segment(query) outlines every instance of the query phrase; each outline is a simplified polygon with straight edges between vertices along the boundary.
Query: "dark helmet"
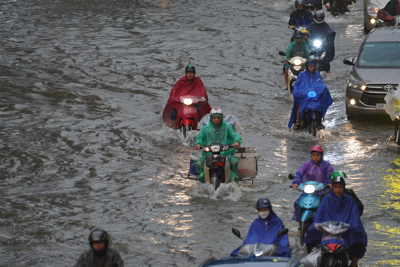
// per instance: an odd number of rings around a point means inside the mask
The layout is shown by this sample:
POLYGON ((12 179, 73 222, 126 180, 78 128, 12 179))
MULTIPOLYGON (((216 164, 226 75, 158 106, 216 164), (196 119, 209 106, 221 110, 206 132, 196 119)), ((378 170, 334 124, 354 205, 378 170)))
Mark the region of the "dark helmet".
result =
POLYGON ((339 176, 336 177, 331 180, 332 185, 336 183, 340 183, 343 184, 344 187, 346 184, 344 178, 345 177, 339 176))
POLYGON ((294 36, 294 38, 300 38, 298 37, 302 38, 303 36, 302 32, 298 30, 296 30, 294 36))
POLYGON ((186 66, 185 71, 186 72, 195 72, 195 67, 194 66, 189 64, 189 65, 186 66))
POLYGON ((261 208, 266 208, 264 207, 270 208, 271 206, 271 205, 270 201, 266 198, 261 198, 257 201, 256 208, 257 210, 261 208))
POLYGON ((296 9, 299 4, 304 6, 304 2, 306 1, 303 0, 296 0, 295 3, 295 5, 296 9))
POLYGON ((104 230, 100 228, 97 228, 90 233, 89 238, 90 245, 94 253, 98 255, 103 255, 106 253, 108 246, 109 242, 109 238, 108 233, 104 230), (105 245, 103 249, 99 250, 95 250, 93 247, 93 243, 95 243, 96 242, 105 242, 105 245))
POLYGON ((310 152, 312 153, 313 152, 318 152, 322 154, 323 153, 323 149, 322 148, 320 145, 315 145, 311 148, 310 152))
POLYGON ((323 11, 322 10, 319 10, 315 11, 315 12, 313 16, 315 22, 319 24, 323 22, 325 17, 325 15, 323 11), (320 21, 315 20, 318 18, 322 18, 322 20, 320 21))

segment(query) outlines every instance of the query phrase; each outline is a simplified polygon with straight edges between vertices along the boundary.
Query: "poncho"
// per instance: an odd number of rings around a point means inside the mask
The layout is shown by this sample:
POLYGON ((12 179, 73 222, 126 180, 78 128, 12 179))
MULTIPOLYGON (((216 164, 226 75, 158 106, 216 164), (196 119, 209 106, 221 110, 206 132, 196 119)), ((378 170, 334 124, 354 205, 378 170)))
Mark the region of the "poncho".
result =
POLYGON ((178 80, 178 81, 173 87, 171 91, 170 96, 166 105, 163 112, 163 120, 167 126, 171 127, 171 123, 170 114, 172 109, 175 108, 178 114, 182 113, 183 105, 180 101, 180 97, 186 95, 190 95, 195 96, 202 97, 206 98, 207 102, 205 103, 200 103, 196 105, 200 105, 199 112, 199 118, 201 118, 206 114, 210 112, 211 108, 208 102, 208 97, 204 85, 202 81, 199 77, 195 77, 191 80, 188 80, 186 76, 185 76, 178 80))
POLYGON ((275 213, 270 206, 270 212, 269 216, 265 220, 259 217, 252 222, 249 229, 244 243, 232 252, 230 256, 234 256, 238 255, 240 248, 246 244, 253 244, 257 243, 270 244, 278 244, 278 250, 276 256, 285 257, 291 257, 291 250, 289 244, 288 235, 284 235, 277 238, 278 231, 284 228, 284 225, 282 221, 275 213))
MULTIPOLYGON (((333 190, 324 197, 320 205, 314 218, 314 222, 310 227, 305 238, 305 243, 313 243, 320 242, 322 237, 322 232, 316 229, 315 228, 314 223, 319 223, 330 221, 337 221, 347 223, 350 225, 350 229, 342 235, 343 241, 335 239, 335 242, 347 246, 362 242, 366 248, 367 244, 367 236, 359 215, 359 211, 355 202, 354 199, 345 193, 341 197, 337 197, 333 191, 333 190)), ((324 244, 329 243, 329 240, 325 240, 320 243, 324 244)), ((364 248, 361 257, 365 254, 366 249, 364 248)))

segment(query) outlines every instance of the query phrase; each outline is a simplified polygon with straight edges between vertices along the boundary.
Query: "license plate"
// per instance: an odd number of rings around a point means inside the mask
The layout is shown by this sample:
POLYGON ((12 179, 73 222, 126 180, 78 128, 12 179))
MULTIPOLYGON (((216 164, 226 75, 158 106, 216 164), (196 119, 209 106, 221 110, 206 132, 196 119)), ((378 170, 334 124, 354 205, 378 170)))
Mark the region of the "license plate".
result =
POLYGON ((379 104, 376 104, 376 109, 381 109, 379 110, 385 109, 386 104, 381 103, 377 103, 379 104))

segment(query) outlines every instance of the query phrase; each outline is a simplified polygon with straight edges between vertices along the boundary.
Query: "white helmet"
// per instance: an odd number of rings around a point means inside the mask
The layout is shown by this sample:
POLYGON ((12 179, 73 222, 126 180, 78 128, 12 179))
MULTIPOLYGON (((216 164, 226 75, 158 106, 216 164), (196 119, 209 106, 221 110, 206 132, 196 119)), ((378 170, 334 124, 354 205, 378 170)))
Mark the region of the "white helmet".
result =
POLYGON ((210 116, 215 115, 213 114, 218 114, 223 116, 223 114, 222 109, 218 108, 213 108, 210 112, 210 116))

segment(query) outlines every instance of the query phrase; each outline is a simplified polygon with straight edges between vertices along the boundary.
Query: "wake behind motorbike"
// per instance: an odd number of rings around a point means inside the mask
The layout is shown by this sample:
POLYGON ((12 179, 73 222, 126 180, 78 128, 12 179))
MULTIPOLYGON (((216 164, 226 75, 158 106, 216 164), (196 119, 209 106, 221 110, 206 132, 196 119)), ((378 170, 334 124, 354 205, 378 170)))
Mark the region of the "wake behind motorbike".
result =
POLYGON ((315 250, 301 260, 305 267, 317 266, 336 267, 348 267, 351 261, 349 255, 349 248, 342 244, 344 244, 342 236, 350 227, 350 225, 346 223, 335 221, 329 221, 321 223, 315 223, 315 228, 324 232, 321 241, 320 249, 315 250))
POLYGON ((330 61, 332 61, 335 53, 334 50, 334 41, 336 34, 335 32, 330 32, 327 36, 323 37, 313 37, 313 39, 309 39, 309 41, 311 52, 310 54, 312 59, 316 62, 316 71, 320 72, 325 70, 326 72, 330 71, 330 61))
MULTIPOLYGON (((304 58, 299 56, 295 56, 287 60, 287 63, 291 64, 288 73, 288 82, 287 80, 289 94, 292 94, 294 85, 296 80, 299 73, 305 70, 305 64, 307 60, 307 59, 304 58)), ((282 51, 279 51, 279 55, 284 56, 286 56, 286 53, 282 51)))
MULTIPOLYGON (((320 183, 313 181, 306 181, 308 182, 301 183, 297 186, 296 190, 297 190, 303 193, 298 200, 297 216, 299 221, 300 235, 300 245, 303 245, 304 243, 305 236, 309 228, 313 222, 313 219, 320 204, 321 196, 318 192, 322 193, 321 191, 325 189, 326 185, 322 183, 320 183)), ((288 179, 294 179, 294 175, 290 174, 288 179)))
POLYGON ((177 121, 178 127, 182 133, 185 139, 189 132, 190 131, 195 130, 197 129, 198 121, 200 120, 197 108, 196 109, 196 104, 206 103, 208 101, 203 97, 201 97, 189 95, 185 95, 180 97, 180 101, 183 105, 183 108, 178 111, 177 116, 177 121))

